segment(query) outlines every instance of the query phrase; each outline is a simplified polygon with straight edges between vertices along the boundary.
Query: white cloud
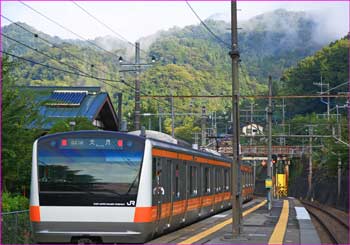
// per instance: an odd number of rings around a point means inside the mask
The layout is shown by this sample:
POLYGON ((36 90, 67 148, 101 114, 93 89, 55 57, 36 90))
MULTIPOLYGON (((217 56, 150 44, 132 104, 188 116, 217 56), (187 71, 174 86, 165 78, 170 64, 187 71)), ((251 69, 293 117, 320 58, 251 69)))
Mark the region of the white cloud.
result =
MULTIPOLYGON (((143 36, 149 35, 161 29, 167 29, 174 26, 182 27, 187 25, 200 23, 188 7, 185 2, 101 2, 79 2, 77 3, 82 6, 113 29, 124 36, 129 40, 133 42, 143 36)), ((332 32, 331 35, 347 32, 349 28, 348 14, 349 2, 251 2, 241 1, 237 3, 240 10, 238 14, 239 20, 245 20, 259 14, 279 8, 284 8, 290 10, 321 11, 327 11, 325 22, 325 27, 332 32)), ((92 39, 98 36, 110 35, 110 32, 84 13, 71 2, 43 2, 25 2, 29 5, 65 26, 71 29, 84 37, 92 39)), ((65 38, 78 38, 73 35, 65 31, 41 17, 18 2, 6 2, 2 1, 2 14, 16 21, 23 21, 48 34, 55 35, 65 38)), ((230 2, 225 1, 211 2, 197 2, 195 1, 190 3, 200 16, 205 19, 216 13, 224 13, 229 15, 230 11, 230 2)), ((2 19, 2 25, 9 23, 2 19)))

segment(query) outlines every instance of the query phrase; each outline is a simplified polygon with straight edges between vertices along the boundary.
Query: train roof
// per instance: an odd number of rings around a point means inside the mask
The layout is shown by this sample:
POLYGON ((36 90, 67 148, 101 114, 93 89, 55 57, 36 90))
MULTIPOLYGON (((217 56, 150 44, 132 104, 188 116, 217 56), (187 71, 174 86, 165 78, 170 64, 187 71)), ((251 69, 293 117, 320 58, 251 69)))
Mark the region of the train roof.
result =
MULTIPOLYGON (((207 157, 219 160, 226 161, 232 161, 230 158, 223 156, 219 153, 215 151, 206 149, 202 151, 203 150, 196 150, 192 148, 190 144, 182 140, 180 140, 176 139, 169 135, 161 132, 149 130, 145 130, 145 135, 147 139, 151 140, 153 146, 169 150, 174 150, 173 151, 185 153, 198 156, 207 157)), ((134 131, 127 133, 129 134, 139 136, 141 135, 141 130, 136 130, 138 131, 134 131)))

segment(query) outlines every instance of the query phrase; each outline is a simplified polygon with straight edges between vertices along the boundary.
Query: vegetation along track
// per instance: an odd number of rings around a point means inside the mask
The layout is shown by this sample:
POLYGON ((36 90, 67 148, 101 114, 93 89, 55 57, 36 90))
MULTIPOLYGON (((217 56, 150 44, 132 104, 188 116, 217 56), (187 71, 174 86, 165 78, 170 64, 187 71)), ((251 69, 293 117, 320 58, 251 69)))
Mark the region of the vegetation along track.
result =
POLYGON ((303 201, 302 202, 303 204, 308 211, 325 229, 332 240, 337 244, 349 244, 349 225, 346 219, 329 211, 324 207, 307 202, 303 201))

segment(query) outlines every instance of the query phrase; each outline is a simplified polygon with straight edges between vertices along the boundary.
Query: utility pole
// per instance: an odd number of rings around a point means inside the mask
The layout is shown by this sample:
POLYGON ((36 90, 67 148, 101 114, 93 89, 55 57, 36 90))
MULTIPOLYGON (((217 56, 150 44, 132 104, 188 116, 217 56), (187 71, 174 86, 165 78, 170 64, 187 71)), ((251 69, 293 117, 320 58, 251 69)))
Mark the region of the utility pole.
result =
POLYGON ((341 190, 341 164, 342 164, 340 155, 338 152, 338 182, 337 195, 337 199, 339 202, 341 190))
POLYGON ((135 89, 135 117, 134 122, 135 126, 135 130, 140 130, 140 114, 141 110, 140 103, 140 82, 139 77, 141 68, 140 65, 140 44, 141 43, 137 42, 135 44, 135 60, 136 70, 135 89))
POLYGON ((309 166, 308 183, 308 196, 311 197, 312 185, 312 156, 313 152, 312 150, 312 146, 313 130, 312 125, 309 125, 309 157, 309 166))
MULTIPOLYGON (((254 102, 251 102, 250 105, 250 118, 251 132, 252 134, 250 138, 250 146, 254 145, 253 144, 253 120, 254 106, 254 102)), ((253 160, 253 186, 255 190, 256 169, 256 160, 253 160)))
MULTIPOLYGON (((267 173, 267 179, 269 179, 269 181, 272 181, 273 172, 272 155, 272 97, 271 99, 272 93, 272 78, 273 77, 269 76, 269 82, 268 86, 269 90, 268 109, 267 111, 268 115, 268 154, 267 173)), ((273 190, 272 186, 268 189, 267 194, 268 208, 269 212, 272 208, 272 198, 273 190)))
MULTIPOLYGON (((282 98, 282 105, 276 105, 276 107, 282 107, 282 123, 283 131, 283 135, 285 135, 285 106, 286 108, 285 102, 285 98, 282 98)), ((286 140, 285 137, 281 137, 281 142, 280 140, 281 145, 285 145, 286 144, 286 140)))
POLYGON ((203 148, 206 144, 206 119, 207 121, 206 112, 206 107, 204 106, 202 106, 202 110, 201 125, 201 145, 203 148))
POLYGON ((161 114, 163 113, 163 108, 161 107, 159 107, 159 132, 162 132, 162 118, 161 114))
POLYGON ((175 121, 174 114, 174 103, 173 96, 171 96, 171 117, 172 121, 171 119, 172 132, 172 136, 174 139, 174 119, 175 121))
MULTIPOLYGON (((321 74, 321 82, 319 83, 313 83, 314 85, 319 86, 320 86, 321 92, 318 93, 321 95, 322 95, 326 93, 327 93, 327 95, 329 95, 330 94, 329 85, 330 87, 329 83, 323 83, 323 78, 321 74), (327 88, 326 92, 323 92, 323 86, 326 86, 327 88)), ((327 98, 327 102, 323 101, 323 98, 321 98, 321 102, 327 105, 327 118, 329 121, 330 115, 330 97, 328 96, 327 98)))
MULTIPOLYGON (((120 55, 119 60, 119 62, 121 66, 129 66, 133 68, 134 69, 126 70, 121 70, 118 72, 134 72, 136 73, 135 80, 135 99, 134 124, 135 130, 140 130, 140 115, 141 111, 140 90, 140 81, 139 77, 141 72, 141 67, 148 66, 152 66, 152 64, 144 63, 146 64, 141 64, 140 61, 140 43, 136 41, 135 46, 135 63, 129 64, 123 64, 123 59, 120 55)), ((152 57, 152 63, 156 62, 155 61, 155 57, 153 55, 152 57)))
POLYGON ((232 190, 232 229, 233 237, 236 237, 240 235, 242 231, 242 215, 241 198, 240 171, 240 158, 239 154, 240 132, 239 100, 239 91, 238 68, 238 64, 240 55, 238 48, 237 23, 237 1, 231 1, 231 32, 232 48, 229 54, 230 54, 232 61, 232 113, 233 117, 232 126, 232 140, 233 160, 231 170, 232 182, 231 180, 232 190))
POLYGON ((254 144, 253 143, 253 117, 254 109, 253 111, 254 102, 251 102, 250 105, 250 117, 251 133, 252 133, 250 139, 250 145, 254 144))
POLYGON ((122 126, 122 93, 115 93, 113 97, 117 99, 117 106, 118 110, 117 114, 118 118, 118 129, 121 130, 122 126))

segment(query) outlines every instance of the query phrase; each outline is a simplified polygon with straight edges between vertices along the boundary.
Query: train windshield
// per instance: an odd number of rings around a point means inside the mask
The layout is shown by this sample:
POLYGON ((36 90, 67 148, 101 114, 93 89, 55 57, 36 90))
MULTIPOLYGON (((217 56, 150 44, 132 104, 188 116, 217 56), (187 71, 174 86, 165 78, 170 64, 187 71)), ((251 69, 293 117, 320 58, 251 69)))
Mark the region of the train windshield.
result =
POLYGON ((41 205, 115 206, 134 206, 136 203, 136 197, 138 186, 144 149, 144 140, 139 137, 122 134, 113 133, 109 134, 93 134, 62 134, 58 136, 44 138, 38 142, 38 169, 39 187, 40 191, 39 195, 41 205))

